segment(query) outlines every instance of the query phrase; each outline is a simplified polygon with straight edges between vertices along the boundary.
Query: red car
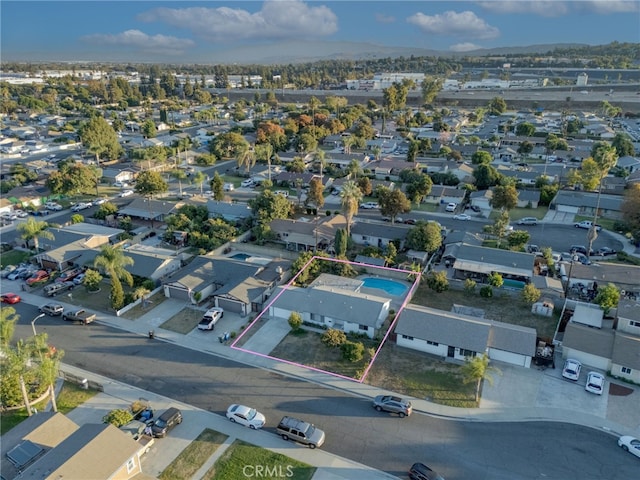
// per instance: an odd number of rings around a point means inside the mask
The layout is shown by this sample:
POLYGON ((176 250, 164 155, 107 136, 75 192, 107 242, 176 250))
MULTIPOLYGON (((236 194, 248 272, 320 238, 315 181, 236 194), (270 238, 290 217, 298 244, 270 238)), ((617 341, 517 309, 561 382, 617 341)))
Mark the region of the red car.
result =
POLYGON ((20 296, 16 294, 12 293, 8 293, 0 295, 0 300, 2 303, 15 304, 20 302, 21 300, 20 296))
POLYGON ((44 281, 49 279, 49 274, 47 271, 43 270, 38 270, 30 277, 26 280, 27 285, 31 285, 41 281, 44 281))

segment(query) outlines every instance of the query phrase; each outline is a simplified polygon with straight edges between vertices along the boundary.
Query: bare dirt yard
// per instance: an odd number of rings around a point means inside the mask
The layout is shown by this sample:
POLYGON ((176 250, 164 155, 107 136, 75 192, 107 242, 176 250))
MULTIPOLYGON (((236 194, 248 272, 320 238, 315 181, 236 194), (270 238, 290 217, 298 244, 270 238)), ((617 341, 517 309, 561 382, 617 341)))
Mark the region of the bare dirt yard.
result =
POLYGON ((202 318, 202 311, 190 308, 187 307, 160 325, 161 328, 183 334, 187 334, 197 327, 198 323, 202 318))

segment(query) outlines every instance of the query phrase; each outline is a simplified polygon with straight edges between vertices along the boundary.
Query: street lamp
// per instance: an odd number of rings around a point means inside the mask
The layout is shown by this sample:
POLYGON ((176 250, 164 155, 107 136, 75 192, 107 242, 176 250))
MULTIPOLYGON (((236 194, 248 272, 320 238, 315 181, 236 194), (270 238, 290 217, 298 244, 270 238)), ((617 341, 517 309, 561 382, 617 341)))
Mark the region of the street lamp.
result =
POLYGON ((45 316, 45 314, 43 313, 41 313, 32 320, 31 323, 32 328, 34 337, 37 336, 36 330, 35 327, 35 322, 39 319, 45 316))

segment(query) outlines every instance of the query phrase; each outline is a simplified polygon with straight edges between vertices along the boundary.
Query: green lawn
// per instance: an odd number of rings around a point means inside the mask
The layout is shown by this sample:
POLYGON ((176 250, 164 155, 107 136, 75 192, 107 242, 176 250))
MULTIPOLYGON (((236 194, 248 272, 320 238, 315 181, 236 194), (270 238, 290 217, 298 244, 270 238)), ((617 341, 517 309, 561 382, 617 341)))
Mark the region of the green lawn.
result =
MULTIPOLYGON (((616 222, 616 220, 605 218, 597 218, 597 224, 601 225, 603 229, 607 230, 614 231, 614 225, 616 222)), ((574 223, 580 222, 585 220, 589 221, 593 221, 593 216, 584 216, 576 215, 574 219, 574 223)))
POLYGON ((190 480, 193 476, 211 456, 226 440, 228 436, 211 429, 206 429, 201 432, 199 436, 188 445, 159 476, 159 480, 190 480))
MULTIPOLYGON (((514 222, 524 217, 535 217, 540 220, 544 218, 549 208, 545 206, 540 206, 536 208, 515 208, 509 211, 510 220, 514 222)), ((495 209, 491 211, 489 218, 490 220, 494 220, 499 217, 500 211, 495 209)))
POLYGON ((285 456, 241 441, 236 439, 223 455, 203 477, 203 480, 237 480, 241 478, 249 477, 269 479, 286 478, 294 480, 310 480, 316 472, 316 468, 285 456), (264 469, 262 475, 257 475, 256 466, 264 469))
POLYGON ((17 265, 27 260, 31 255, 32 253, 14 249, 9 251, 8 251, 1 254, 1 266, 3 267, 9 265, 17 265))

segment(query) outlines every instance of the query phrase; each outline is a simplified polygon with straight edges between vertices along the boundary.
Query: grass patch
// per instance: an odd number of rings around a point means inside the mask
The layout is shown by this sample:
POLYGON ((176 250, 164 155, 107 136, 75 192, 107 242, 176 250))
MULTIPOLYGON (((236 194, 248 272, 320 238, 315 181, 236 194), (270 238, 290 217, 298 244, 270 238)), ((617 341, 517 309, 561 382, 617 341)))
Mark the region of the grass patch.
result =
POLYGON ((224 443, 228 436, 211 429, 204 429, 201 434, 188 445, 159 476, 159 480, 187 480, 192 478, 193 476, 220 446, 224 443))
POLYGON ((4 267, 8 265, 18 265, 21 263, 26 261, 32 254, 29 252, 24 251, 15 249, 2 253, 1 266, 4 267))
POLYGON ((468 408, 475 408, 479 405, 475 402, 475 384, 464 384, 459 365, 442 361, 425 353, 413 351, 387 342, 380 352, 366 379, 365 383, 417 398, 422 398, 432 402, 453 407, 468 408))
MULTIPOLYGON (((245 476, 245 467, 259 466, 271 473, 262 475, 259 478, 270 479, 286 478, 296 480, 310 480, 316 472, 316 467, 295 460, 278 453, 237 440, 225 451, 224 454, 207 473, 203 476, 203 480, 236 480, 245 476)), ((252 468, 250 473, 256 476, 255 472, 252 468)))
MULTIPOLYGON (((412 204, 412 211, 433 212, 438 212, 439 210, 440 205, 436 204, 428 203, 422 203, 418 205, 412 204)), ((405 215, 410 216, 410 212, 405 215)))
POLYGON ((194 329, 202 318, 203 313, 204 312, 187 307, 160 325, 160 328, 176 332, 177 333, 186 334, 194 329))
POLYGON ((137 305, 121 315, 121 318, 125 318, 131 320, 135 320, 139 318, 145 314, 152 309, 156 308, 163 302, 167 299, 162 290, 160 290, 150 297, 147 298, 145 306, 141 303, 137 305))
MULTIPOLYGON (((88 390, 82 389, 77 385, 65 382, 56 399, 57 403, 58 411, 65 414, 77 407, 98 393, 96 390, 88 390)), ((26 407, 19 410, 6 412, 0 414, 0 434, 3 434, 27 418, 28 418, 26 407)), ((33 405, 38 411, 44 411, 49 401, 49 397, 37 404, 33 405)))
POLYGON ((553 337, 559 317, 555 311, 552 317, 545 317, 531 313, 531 307, 522 300, 519 293, 506 291, 501 289, 494 288, 494 296, 490 298, 480 297, 478 287, 475 293, 470 294, 462 290, 451 289, 441 293, 437 293, 429 289, 425 284, 420 284, 412 299, 412 303, 446 311, 451 311, 453 304, 470 306, 483 309, 485 313, 485 318, 511 324, 534 328, 539 336, 546 337, 553 337))

